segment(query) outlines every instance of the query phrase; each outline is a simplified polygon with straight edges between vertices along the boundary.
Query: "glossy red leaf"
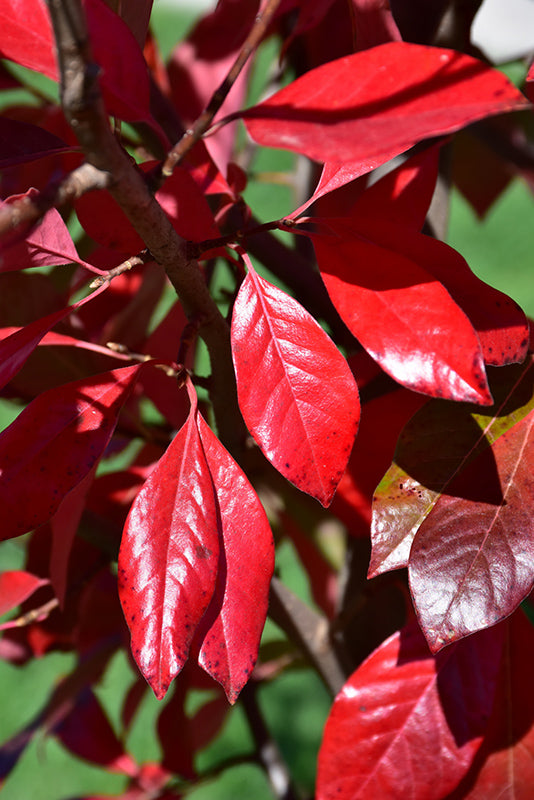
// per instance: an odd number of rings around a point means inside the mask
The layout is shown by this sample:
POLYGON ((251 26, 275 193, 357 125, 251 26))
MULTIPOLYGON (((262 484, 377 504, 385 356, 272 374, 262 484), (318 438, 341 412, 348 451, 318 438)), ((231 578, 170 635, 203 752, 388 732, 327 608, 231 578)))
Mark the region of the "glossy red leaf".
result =
POLYGON ((232 322, 232 349, 237 381, 239 403, 246 425, 266 456, 280 473, 298 487, 328 506, 346 466, 357 429, 360 409, 356 384, 346 361, 320 326, 298 302, 257 275, 250 265, 234 306, 232 322))
POLYGON ((493 704, 504 635, 502 626, 484 632, 448 650, 437 658, 432 657, 420 632, 415 626, 408 626, 381 645, 353 674, 336 699, 325 728, 318 764, 317 800, 343 800, 407 798, 414 800, 443 800, 466 773, 481 743, 493 704))
POLYGON ((485 372, 482 352, 478 337, 466 315, 453 300, 445 287, 417 262, 382 245, 375 231, 367 220, 361 232, 354 228, 352 220, 325 220, 333 235, 313 234, 312 239, 322 277, 332 301, 346 324, 367 351, 391 377, 409 389, 433 396, 488 405, 492 403, 485 372))
MULTIPOLYGON (((395 460, 377 487, 373 501, 372 548, 369 577, 407 565, 411 547, 416 533, 431 512, 442 493, 447 492, 450 483, 477 453, 488 447, 517 422, 531 412, 534 406, 534 371, 530 360, 528 364, 499 370, 492 381, 492 390, 495 396, 495 405, 485 413, 475 412, 472 407, 460 405, 451 408, 450 403, 438 402, 429 403, 415 415, 402 432, 398 442, 395 460)), ((497 478, 494 469, 492 477, 492 486, 497 478)))
POLYGON ((200 436, 215 489, 220 516, 221 529, 219 567, 214 596, 201 623, 199 634, 202 639, 198 660, 203 669, 222 685, 230 702, 235 702, 241 690, 248 680, 256 662, 260 640, 267 614, 269 587, 274 568, 274 543, 267 516, 254 490, 240 468, 200 416, 198 420, 200 436))
POLYGON ((262 145, 293 150, 319 162, 379 164, 384 163, 423 139, 449 133, 485 117, 526 107, 527 100, 503 75, 471 57, 453 51, 402 42, 392 42, 330 62, 310 71, 262 103, 241 113, 252 139, 262 145))
POLYGON ((34 593, 37 589, 49 584, 49 580, 44 579, 25 571, 14 570, 0 573, 0 615, 5 614, 20 605, 34 593))
POLYGON ((447 486, 447 492, 438 499, 431 513, 419 528, 411 548, 408 568, 411 591, 419 621, 432 650, 437 651, 447 644, 496 623, 513 612, 534 587, 534 521, 531 511, 534 501, 534 474, 532 468, 534 453, 534 410, 500 436, 497 441, 478 456, 447 486))
MULTIPOLYGON (((516 302, 502 292, 492 287, 480 279, 472 272, 464 258, 455 250, 443 242, 408 229, 405 220, 396 220, 393 208, 386 221, 377 208, 377 216, 361 222, 359 230, 375 242, 417 263, 443 284, 453 299, 464 312, 477 332, 485 363, 490 366, 503 366, 513 363, 521 363, 526 357, 529 344, 529 327, 525 314, 516 302)), ((355 212, 365 213, 364 196, 355 208, 355 212)))
POLYGON ((532 690, 532 673, 531 666, 534 660, 534 629, 523 613, 519 610, 506 623, 506 639, 494 706, 483 745, 478 752, 469 773, 447 800, 530 800, 534 783, 534 694, 532 690))
MULTIPOLYGON (((0 250, 0 272, 4 272, 51 265, 61 265, 77 263, 93 271, 100 272, 80 258, 65 224, 57 210, 53 208, 47 211, 38 225, 33 228, 25 239, 6 244, 0 250)), ((9 203, 24 197, 22 195, 9 197, 4 203, 9 203)), ((29 197, 34 197, 35 190, 31 189, 25 194, 29 197)))
MULTIPOLYGON (((122 119, 130 121, 141 121, 150 119, 149 80, 145 62, 140 48, 129 28, 102 0, 85 0, 84 4, 95 63, 101 67, 100 79, 108 111, 122 119)), ((4 57, 43 74, 52 79, 57 80, 56 50, 49 15, 44 0, 7 0, 0 5, 0 54, 4 57)))
POLYGON ((212 479, 199 434, 196 397, 191 389, 190 396, 192 404, 188 420, 173 440, 139 493, 131 509, 124 529, 119 556, 119 593, 125 617, 131 633, 131 649, 140 670, 158 698, 163 698, 171 682, 185 664, 194 633, 213 596, 217 575, 219 552, 219 524, 217 503, 212 479))
POLYGON ((87 378, 46 391, 32 401, 0 436, 0 504, 3 510, 1 539, 7 539, 22 534, 42 524, 55 513, 66 494, 80 482, 102 455, 114 430, 119 412, 131 391, 142 365, 135 365, 87 378))

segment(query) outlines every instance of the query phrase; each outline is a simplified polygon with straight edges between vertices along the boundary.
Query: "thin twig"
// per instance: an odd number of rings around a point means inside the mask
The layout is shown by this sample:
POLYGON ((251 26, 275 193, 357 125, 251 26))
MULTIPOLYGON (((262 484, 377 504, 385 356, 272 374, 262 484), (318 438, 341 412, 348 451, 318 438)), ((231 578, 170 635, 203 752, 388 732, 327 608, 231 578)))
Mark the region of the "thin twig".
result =
POLYGON ((15 619, 6 622, 0 625, 0 630, 3 630, 27 626, 35 622, 41 622, 48 618, 52 611, 59 606, 59 600, 55 597, 38 607, 30 610, 15 619))
POLYGON ((213 391, 211 397, 219 433, 229 449, 240 452, 246 438, 246 430, 239 412, 231 354, 229 328, 210 294, 197 262, 191 259, 187 251, 187 243, 175 231, 169 219, 146 185, 144 177, 113 135, 103 103, 98 82, 98 68, 92 61, 87 29, 80 0, 48 0, 57 47, 61 79, 61 97, 65 114, 85 152, 88 163, 110 175, 109 191, 143 240, 155 260, 163 266, 182 303, 187 317, 199 316, 203 319, 200 333, 206 344, 211 358, 213 391))
POLYGON ((274 577, 271 583, 270 594, 269 615, 299 647, 303 654, 315 668, 333 697, 340 691, 348 676, 339 659, 330 638, 330 628, 328 620, 320 614, 312 610, 287 588, 278 578, 274 577))
POLYGON ((89 287, 92 289, 111 282, 114 278, 135 267, 140 266, 154 260, 149 251, 145 249, 136 255, 131 257, 120 264, 116 267, 110 270, 107 274, 99 276, 93 280, 89 287))
POLYGON ((236 59, 226 77, 212 96, 207 106, 191 128, 187 130, 181 139, 170 151, 162 167, 161 173, 164 179, 169 177, 176 166, 208 129, 250 56, 259 44, 280 4, 281 0, 267 0, 264 8, 257 14, 255 22, 236 59))
POLYGON ((0 210, 0 236, 16 231, 22 239, 27 233, 44 215, 51 208, 63 209, 71 206, 74 201, 90 190, 107 188, 110 180, 110 175, 97 169, 89 163, 84 163, 73 171, 58 183, 52 183, 44 190, 32 196, 24 196, 14 202, 4 204, 0 210))
POLYGON ((250 681, 244 688, 240 696, 256 746, 257 756, 266 773, 277 800, 297 800, 299 795, 293 785, 288 768, 281 754, 277 744, 271 736, 265 723, 257 702, 256 691, 257 687, 254 681, 250 681))

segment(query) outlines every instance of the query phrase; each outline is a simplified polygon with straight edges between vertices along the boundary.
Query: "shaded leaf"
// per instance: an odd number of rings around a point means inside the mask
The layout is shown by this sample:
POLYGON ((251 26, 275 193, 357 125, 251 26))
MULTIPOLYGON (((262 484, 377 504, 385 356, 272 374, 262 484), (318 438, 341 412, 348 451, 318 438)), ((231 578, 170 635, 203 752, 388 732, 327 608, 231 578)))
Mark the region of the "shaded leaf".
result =
POLYGON ((532 686, 531 666, 534 659, 534 629, 522 612, 518 611, 505 623, 506 637, 494 706, 484 741, 466 777, 447 800, 530 800, 534 783, 534 695, 531 690, 532 686))
POLYGON ((486 631, 451 648, 436 658, 431 656, 419 629, 412 624, 383 643, 352 675, 336 699, 325 728, 318 764, 317 800, 358 800, 372 796, 377 800, 409 797, 413 800, 441 800, 452 790, 467 771, 482 741, 493 704, 504 635, 502 626, 486 631))
POLYGON ((4 117, 0 121, 0 169, 4 169, 14 165, 29 162, 54 154, 58 155, 72 151, 72 147, 68 145, 57 136, 50 132, 36 125, 4 117))
MULTIPOLYGON (((451 408, 450 404, 441 402, 429 403, 413 417, 400 436, 394 462, 378 486, 373 500, 372 553, 369 569, 369 577, 400 567, 406 566, 415 534, 453 478, 482 450, 490 446, 501 435, 531 412, 534 406, 534 370, 530 361, 526 365, 499 370, 491 381, 496 404, 485 413, 476 412, 472 407, 461 405, 451 408)), ((492 483, 497 478, 493 470, 492 483)))
POLYGON ((534 587, 534 521, 531 510, 534 504, 534 475, 531 467, 534 454, 534 410, 500 436, 497 441, 474 459, 447 487, 447 494, 441 496, 417 532, 411 548, 408 567, 411 591, 419 621, 432 651, 436 651, 451 642, 494 624, 513 612, 534 587))
MULTIPOLYGON (((98 271, 79 257, 71 237, 59 213, 55 208, 50 208, 38 223, 24 239, 3 245, 0 252, 0 272, 4 272, 51 265, 61 265, 77 263, 93 271, 98 271)), ((35 194, 35 190, 31 189, 24 195, 12 196, 3 202, 11 203, 25 196, 32 198, 35 194)))
POLYGON ((322 277, 331 298, 342 318, 367 351, 392 378, 412 390, 438 397, 487 405, 492 403, 484 368, 483 356, 477 335, 465 314, 453 300, 444 286, 416 261, 383 245, 373 237, 374 232, 368 219, 360 232, 351 219, 322 220, 334 231, 333 235, 313 234, 312 239, 322 277))
POLYGON ((0 504, 3 510, 2 539, 7 539, 24 533, 42 524, 55 513, 66 494, 80 482, 102 455, 113 433, 119 412, 132 389, 142 365, 135 365, 87 378, 46 391, 32 401, 0 436, 0 504))
MULTIPOLYGON (((29 356, 50 330, 56 324, 67 316, 73 311, 92 299, 104 290, 106 286, 102 287, 92 294, 74 304, 33 322, 23 328, 17 329, 0 340, 0 389, 5 387, 26 361, 29 356)), ((72 337, 63 337, 70 340, 72 337)), ((76 343, 79 340, 71 340, 76 343)))
POLYGON ((139 493, 131 509, 124 529, 119 556, 119 592, 124 613, 131 635, 132 652, 140 670, 158 698, 163 698, 171 682, 186 662, 194 633, 213 596, 217 574, 219 551, 219 517, 213 482, 199 436, 196 397, 190 390, 191 408, 187 421, 173 440, 139 493))
POLYGON ((199 414, 199 432, 216 493, 220 516, 221 531, 218 574, 214 596, 200 625, 199 633, 202 640, 198 659, 201 666, 223 686, 229 701, 233 703, 248 680, 256 662, 260 640, 267 614, 269 587, 274 568, 274 543, 267 516, 255 492, 245 475, 199 414))
POLYGON ((239 403, 246 425, 266 456, 281 474, 303 491, 318 499, 325 507, 329 504, 348 461, 359 421, 359 402, 356 384, 346 361, 326 334, 306 310, 292 298, 260 277, 249 264, 249 271, 241 287, 233 310, 232 327, 232 349, 237 381, 239 403))
POLYGON ((50 583, 48 579, 43 579, 35 575, 25 571, 17 570, 0 572, 0 615, 5 614, 20 605, 34 593, 38 589, 50 583))
POLYGON ((260 104, 241 113, 251 137, 261 145, 294 150, 320 162, 348 163, 363 162, 368 168, 387 161, 423 139, 449 133, 485 117, 525 107, 527 100, 503 75, 471 57, 453 51, 400 42, 391 42, 323 65, 308 72, 260 104))

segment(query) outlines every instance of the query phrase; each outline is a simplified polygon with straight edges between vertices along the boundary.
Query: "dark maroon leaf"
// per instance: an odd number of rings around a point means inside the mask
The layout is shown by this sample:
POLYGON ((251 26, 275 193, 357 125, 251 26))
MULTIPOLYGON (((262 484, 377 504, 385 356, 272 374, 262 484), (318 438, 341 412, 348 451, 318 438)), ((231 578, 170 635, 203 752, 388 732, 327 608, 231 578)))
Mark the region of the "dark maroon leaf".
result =
POLYGON ((172 681, 187 660, 193 635, 213 596, 217 575, 219 551, 219 524, 217 503, 212 479, 199 434, 196 395, 190 389, 191 410, 187 421, 171 443, 136 498, 125 525, 119 558, 119 591, 125 617, 131 633, 131 649, 139 668, 159 700, 165 695, 172 681))
POLYGON ((527 100, 503 75, 471 57, 453 51, 399 42, 391 42, 326 64, 310 71, 260 104, 241 114, 251 136, 261 145, 287 149, 302 153, 319 162, 348 163, 362 162, 371 168, 392 158, 423 139, 449 133, 485 117, 526 107, 527 100))
MULTIPOLYGON (((476 454, 489 446, 511 427, 532 411, 534 400, 532 363, 497 372, 492 383, 496 401, 494 406, 485 413, 481 413, 468 406, 455 406, 454 412, 448 403, 438 402, 428 404, 412 418, 400 436, 394 462, 376 489, 373 505, 372 541, 373 547, 369 573, 371 577, 390 570, 406 566, 415 534, 434 507, 441 494, 448 491, 449 483, 476 454)), ((493 469, 491 485, 495 485, 496 475, 493 469)))
POLYGON ((219 564, 215 593, 200 626, 199 634, 202 639, 199 656, 199 664, 222 685, 230 702, 235 702, 241 690, 248 680, 256 662, 260 640, 267 614, 269 587, 274 568, 274 545, 271 530, 264 510, 255 492, 242 471, 199 415, 199 432, 215 490, 219 509, 221 530, 219 564))
POLYGON ((241 287, 233 310, 232 327, 232 349, 237 381, 239 404, 248 428, 267 457, 280 473, 298 487, 318 499, 324 506, 328 506, 347 464, 359 421, 359 400, 355 382, 346 361, 326 334, 304 308, 292 298, 260 277, 249 264, 249 272, 241 287))
POLYGON ((313 233, 312 239, 322 277, 331 298, 342 318, 367 351, 391 377, 412 390, 438 397, 487 405, 492 403, 484 368, 483 356, 478 337, 465 314, 452 299, 446 288, 416 261, 381 244, 378 221, 373 228, 367 219, 359 232, 351 219, 324 220, 323 222, 334 232, 330 235, 313 233))
POLYGON ((38 126, 3 117, 0 121, 0 168, 4 169, 14 165, 35 160, 54 154, 61 154, 72 151, 72 147, 63 142, 60 138, 38 126))
POLYGON ((534 500, 534 477, 532 466, 534 451, 534 410, 504 433, 467 466, 447 487, 447 494, 440 497, 429 515, 418 530, 411 548, 408 567, 411 591, 419 620, 431 649, 437 651, 447 644, 496 623, 513 612, 534 587, 534 522, 531 511, 534 500))
POLYGON ((467 776, 446 800, 529 800, 534 782, 534 759, 533 755, 534 737, 534 696, 531 690, 532 681, 531 668, 534 657, 534 629, 522 612, 518 611, 505 623, 506 637, 494 706, 483 745, 478 752, 467 776))
POLYGON ((2 540, 17 536, 42 524, 55 513, 66 494, 80 482, 102 455, 113 433, 119 412, 132 389, 142 365, 136 365, 94 376, 46 391, 29 404, 16 419, 0 436, 0 504, 3 510, 2 540))
POLYGON ((353 674, 337 697, 326 725, 319 757, 317 800, 356 800, 373 797, 377 800, 406 797, 416 800, 441 800, 452 790, 467 771, 482 741, 493 704, 504 635, 503 626, 486 631, 451 648, 437 658, 431 656, 419 629, 412 624, 383 643, 353 674))

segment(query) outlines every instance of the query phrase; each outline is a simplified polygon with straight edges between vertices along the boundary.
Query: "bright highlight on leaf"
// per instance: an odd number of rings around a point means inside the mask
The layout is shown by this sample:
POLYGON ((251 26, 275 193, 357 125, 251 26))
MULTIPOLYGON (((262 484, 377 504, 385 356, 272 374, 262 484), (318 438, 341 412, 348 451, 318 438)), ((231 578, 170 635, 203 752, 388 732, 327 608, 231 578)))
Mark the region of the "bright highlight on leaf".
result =
POLYGON ((402 42, 391 42, 328 63, 311 70, 265 101, 241 114, 252 138, 261 145, 287 149, 301 153, 319 162, 348 163, 353 168, 361 161, 364 165, 363 172, 382 164, 424 139, 453 132, 480 119, 496 114, 527 107, 529 102, 501 73, 468 56, 454 51, 402 42))
POLYGON ((248 428, 267 457, 280 473, 300 489, 318 499, 323 506, 328 506, 346 466, 357 430, 360 408, 356 384, 346 361, 320 326, 298 302, 260 277, 248 262, 249 271, 240 289, 234 308, 232 324, 232 350, 237 380, 239 404, 248 428))
POLYGON ((126 620, 130 629, 132 653, 140 669, 159 700, 165 696, 171 682, 187 662, 194 639, 199 650, 198 663, 223 686, 230 702, 234 702, 248 679, 256 661, 260 638, 266 618, 269 586, 274 566, 272 534, 263 508, 245 476, 198 413, 195 390, 188 384, 191 407, 188 419, 156 466, 135 500, 124 529, 119 558, 119 592, 126 620))

